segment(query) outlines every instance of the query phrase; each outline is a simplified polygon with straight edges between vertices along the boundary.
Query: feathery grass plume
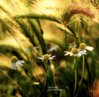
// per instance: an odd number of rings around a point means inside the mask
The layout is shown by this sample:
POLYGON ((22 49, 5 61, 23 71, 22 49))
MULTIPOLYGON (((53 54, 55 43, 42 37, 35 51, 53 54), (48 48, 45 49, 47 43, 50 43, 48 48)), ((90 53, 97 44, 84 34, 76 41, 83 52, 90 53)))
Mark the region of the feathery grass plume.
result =
MULTIPOLYGON (((27 0, 13 0, 15 1, 9 0, 9 3, 8 0, 0 0, 0 6, 4 8, 12 17, 17 18, 39 18, 52 20, 57 22, 61 22, 61 17, 62 15, 63 17, 62 21, 63 20, 68 20, 68 18, 74 15, 75 14, 83 14, 92 18, 93 17, 93 13, 91 9, 90 10, 90 6, 89 8, 82 6, 84 5, 79 4, 82 3, 83 2, 79 1, 81 3, 77 4, 76 6, 76 4, 72 5, 74 4, 71 4, 71 0, 63 0, 61 3, 61 0, 58 0, 58 3, 57 0, 38 0, 34 1, 34 0, 30 2, 27 0), (67 15, 67 19, 66 18, 65 16, 67 15), (70 4, 69 6, 67 5, 70 4)), ((87 6, 87 2, 85 5, 87 6)))
MULTIPOLYGON (((0 20, 1 18, 0 22, 1 20, 2 22, 1 21, 2 25, 5 25, 5 30, 10 33, 10 35, 14 34, 13 35, 17 37, 18 35, 22 38, 20 39, 23 40, 21 39, 26 40, 26 38, 24 34, 22 33, 22 29, 20 27, 17 23, 16 20, 13 19, 13 17, 11 17, 11 15, 7 12, 5 10, 4 11, 2 7, 2 10, 0 7, 0 20), (13 27, 12 28, 12 26, 13 26, 13 27), (11 34, 11 33, 12 33, 13 34, 11 34)), ((4 31, 1 32, 4 33, 4 31)), ((19 37, 18 36, 18 38, 19 38, 19 37)), ((28 40, 28 39, 27 38, 27 40, 28 40)))
POLYGON ((27 1, 29 0, 0 0, 0 6, 1 6, 8 11, 11 16, 15 16, 19 14, 21 14, 21 15, 25 13, 29 13, 28 7, 25 7, 30 5, 27 5, 27 1))
MULTIPOLYGON (((14 18, 28 18, 26 17, 31 18, 38 18, 52 20, 58 22, 60 22, 61 15, 59 15, 63 12, 62 11, 65 7, 65 5, 66 7, 69 2, 70 4, 70 0, 66 1, 68 0, 63 0, 61 3, 61 0, 38 0, 34 1, 31 1, 31 3, 29 7, 27 8, 30 9, 23 14, 20 13, 20 14, 16 12, 18 14, 13 14, 12 12, 12 14, 14 18)), ((17 3, 17 4, 21 6, 20 3, 17 3)))
POLYGON ((71 18, 71 17, 77 14, 80 14, 88 17, 92 19, 96 18, 95 17, 95 13, 94 15, 93 9, 92 11, 91 8, 85 5, 85 6, 79 3, 70 3, 66 9, 65 9, 63 14, 62 17, 62 21, 65 25, 71 18))
POLYGON ((27 54, 30 58, 31 54, 31 51, 27 50, 29 51, 26 50, 29 49, 31 47, 33 47, 32 43, 30 41, 23 33, 23 31, 16 21, 13 19, 9 13, 10 12, 6 12, 3 8, 0 7, 0 11, 1 13, 0 14, 1 24, 3 28, 4 29, 0 29, 3 31, 0 31, 0 34, 4 34, 2 35, 6 36, 6 38, 4 37, 2 40, 0 37, 0 46, 4 47, 8 47, 7 46, 11 48, 15 51, 19 53, 20 51, 20 55, 24 56, 24 58, 27 59, 25 56, 27 56, 24 54, 27 54))
POLYGON ((34 46, 37 46, 37 41, 36 43, 34 35, 31 28, 31 27, 28 22, 28 19, 16 19, 17 22, 22 30, 22 32, 29 40, 34 46))
POLYGON ((60 13, 61 15, 62 11, 69 1, 63 0, 63 2, 60 1, 62 0, 58 0, 58 3, 57 0, 39 0, 38 2, 37 0, 33 6, 35 7, 33 8, 37 10, 36 11, 40 14, 44 15, 44 14, 50 17, 51 16, 56 18, 60 18, 60 13))
MULTIPOLYGON (((56 11, 55 12, 55 8, 51 7, 54 6, 54 5, 52 0, 51 2, 47 0, 42 0, 36 1, 38 0, 34 1, 34 0, 30 2, 28 1, 30 0, 12 0, 14 1, 10 0, 0 0, 0 6, 4 8, 12 17, 17 17, 22 16, 20 17, 24 16, 22 17, 26 16, 27 18, 27 16, 30 17, 34 18, 32 17, 37 18, 39 17, 44 18, 53 19, 54 14, 56 18, 57 15, 55 15, 56 11), (48 7, 48 8, 45 7, 49 6, 48 7)), ((54 2, 54 3, 58 3, 56 2, 54 2)), ((57 12, 58 14, 58 11, 57 12)))

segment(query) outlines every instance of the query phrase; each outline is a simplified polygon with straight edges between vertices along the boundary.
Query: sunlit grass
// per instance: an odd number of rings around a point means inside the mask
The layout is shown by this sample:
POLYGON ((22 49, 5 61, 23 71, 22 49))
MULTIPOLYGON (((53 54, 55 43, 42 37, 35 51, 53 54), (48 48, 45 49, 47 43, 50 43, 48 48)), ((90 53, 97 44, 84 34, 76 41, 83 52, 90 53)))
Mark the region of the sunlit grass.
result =
MULTIPOLYGON (((99 72, 99 49, 98 51, 99 45, 99 17, 98 0, 40 0, 0 0, 0 77, 0 97, 14 97, 12 96, 19 97, 58 97, 95 97, 89 93, 93 94, 95 88, 93 88, 94 81, 97 79, 98 84, 99 72), (5 83, 7 84, 5 88, 5 83)), ((97 96, 98 90, 95 90, 97 96)))

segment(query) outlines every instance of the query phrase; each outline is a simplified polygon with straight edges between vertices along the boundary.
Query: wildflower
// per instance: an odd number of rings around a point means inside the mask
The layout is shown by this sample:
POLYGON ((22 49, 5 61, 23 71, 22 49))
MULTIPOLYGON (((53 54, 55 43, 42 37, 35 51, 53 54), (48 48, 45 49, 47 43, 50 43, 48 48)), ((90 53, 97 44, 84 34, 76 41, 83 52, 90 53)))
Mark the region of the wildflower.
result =
POLYGON ((81 43, 79 47, 79 50, 84 50, 93 51, 94 48, 90 46, 88 46, 84 43, 81 43))
POLYGON ((80 57, 82 55, 86 55, 86 51, 81 52, 83 51, 78 51, 80 50, 74 47, 70 50, 72 51, 65 51, 65 56, 69 55, 72 56, 76 56, 80 57))
POLYGON ((72 56, 77 56, 78 52, 79 52, 77 48, 74 47, 74 49, 73 47, 71 51, 65 51, 65 56, 69 55, 72 56))
POLYGON ((84 43, 81 43, 79 47, 79 49, 78 49, 75 47, 72 48, 71 51, 65 51, 65 56, 69 55, 72 56, 76 56, 81 57, 79 56, 86 55, 87 54, 87 50, 90 51, 92 51, 94 48, 90 46, 88 46, 84 43))
POLYGON ((86 53, 87 55, 86 50, 79 50, 79 55, 86 55, 86 53))
POLYGON ((17 70, 19 66, 20 67, 24 65, 22 64, 26 62, 23 60, 19 60, 15 57, 13 57, 12 60, 12 65, 11 69, 17 70))
POLYGON ((56 45, 55 46, 49 49, 48 52, 51 52, 56 51, 60 48, 56 45))
POLYGON ((40 57, 38 57, 38 59, 46 61, 54 59, 56 56, 51 56, 51 54, 45 54, 40 57))
POLYGON ((85 54, 87 50, 89 51, 93 51, 94 48, 90 46, 88 46, 84 43, 81 43, 79 47, 79 51, 81 54, 85 54))

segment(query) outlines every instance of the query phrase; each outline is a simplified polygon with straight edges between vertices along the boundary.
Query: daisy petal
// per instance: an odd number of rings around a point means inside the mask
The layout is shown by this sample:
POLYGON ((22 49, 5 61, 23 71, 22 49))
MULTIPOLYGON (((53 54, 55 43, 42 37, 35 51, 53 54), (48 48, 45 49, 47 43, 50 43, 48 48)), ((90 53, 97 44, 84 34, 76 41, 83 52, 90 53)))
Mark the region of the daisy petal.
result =
POLYGON ((86 50, 81 50, 78 52, 82 55, 86 55, 86 53, 87 55, 86 50))
POLYGON ((14 63, 12 63, 11 69, 16 70, 17 70, 16 64, 14 63))
POLYGON ((90 46, 88 46, 85 48, 89 51, 93 51, 94 48, 90 46))
POLYGON ((68 55, 72 56, 72 53, 67 51, 66 50, 64 56, 68 56, 68 55))
POLYGON ((25 63, 25 61, 23 60, 18 60, 22 63, 25 63))
POLYGON ((16 63, 16 66, 19 67, 23 66, 23 64, 21 63, 16 63))
POLYGON ((39 57, 38 58, 38 59, 43 60, 45 58, 39 57))
POLYGON ((84 55, 88 54, 86 52, 86 50, 79 50, 78 54, 76 55, 79 57, 83 55, 84 55))
POLYGON ((26 62, 22 60, 21 60, 19 60, 15 63, 18 64, 22 64, 26 62))
POLYGON ((57 45, 53 47, 48 50, 48 52, 57 51, 59 47, 57 45))
POLYGON ((69 54, 70 56, 74 56, 73 55, 75 54, 72 54, 70 51, 69 54))
POLYGON ((81 55, 83 54, 79 53, 78 52, 77 57, 81 57, 81 55))
POLYGON ((57 58, 55 57, 57 56, 54 56, 50 57, 50 60, 57 58))

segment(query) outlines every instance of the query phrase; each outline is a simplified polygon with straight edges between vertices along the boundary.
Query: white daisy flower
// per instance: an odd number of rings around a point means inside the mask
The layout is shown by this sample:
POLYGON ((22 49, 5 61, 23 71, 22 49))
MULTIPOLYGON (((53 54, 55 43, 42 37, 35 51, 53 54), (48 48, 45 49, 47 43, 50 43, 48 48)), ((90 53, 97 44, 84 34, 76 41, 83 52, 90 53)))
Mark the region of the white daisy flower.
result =
POLYGON ((56 51, 60 48, 58 47, 60 46, 56 45, 55 46, 49 49, 48 52, 51 52, 56 51))
POLYGON ((46 61, 50 60, 55 59, 56 56, 51 56, 51 54, 45 54, 40 57, 38 57, 38 59, 46 61))
POLYGON ((86 55, 87 54, 86 50, 79 50, 79 55, 86 55))
POLYGON ((13 63, 12 64, 11 70, 12 69, 13 69, 17 70, 19 66, 20 67, 24 65, 22 64, 25 63, 24 60, 18 60, 17 62, 13 63))
POLYGON ((20 67, 24 65, 22 64, 26 62, 23 60, 19 60, 15 57, 12 58, 11 69, 12 69, 16 70, 20 67))
POLYGON ((79 55, 79 50, 78 49, 74 47, 74 48, 71 49, 71 51, 67 51, 63 52, 66 54, 63 55, 68 56, 66 55, 75 56, 79 56, 78 53, 79 55))
POLYGON ((81 57, 79 56, 86 55, 86 51, 81 51, 78 49, 74 47, 74 48, 71 49, 71 51, 65 51, 65 54, 63 55, 67 56, 67 55, 81 57))
POLYGON ((89 51, 93 51, 94 48, 90 46, 86 46, 86 44, 85 43, 81 43, 79 47, 79 49, 78 49, 75 47, 72 48, 71 51, 65 51, 65 54, 63 55, 67 56, 67 55, 80 57, 80 56, 88 54, 87 53, 87 49, 89 51))
POLYGON ((82 50, 80 51, 84 50, 93 51, 95 49, 93 47, 89 46, 88 46, 84 43, 80 43, 79 50, 82 50))

